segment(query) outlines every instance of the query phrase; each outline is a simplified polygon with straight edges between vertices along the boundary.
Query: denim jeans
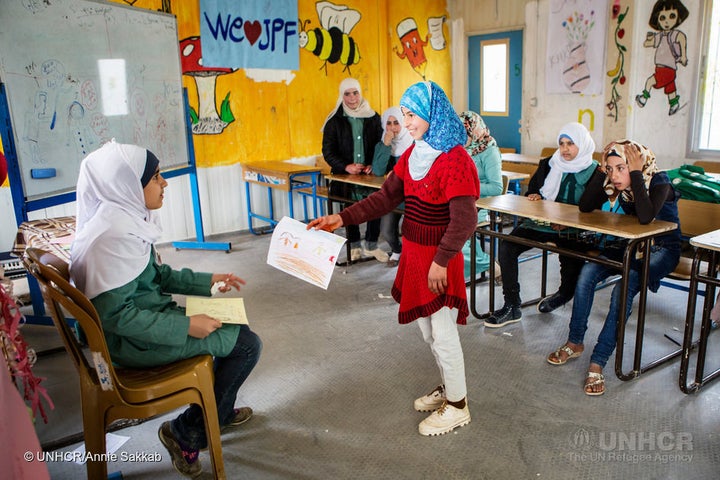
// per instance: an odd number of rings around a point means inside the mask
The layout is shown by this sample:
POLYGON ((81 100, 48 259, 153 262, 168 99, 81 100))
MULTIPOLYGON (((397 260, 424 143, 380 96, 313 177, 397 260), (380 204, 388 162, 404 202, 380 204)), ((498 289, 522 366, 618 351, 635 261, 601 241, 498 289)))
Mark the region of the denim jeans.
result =
POLYGON ((396 212, 391 212, 380 218, 380 233, 390 246, 393 253, 401 254, 401 244, 399 228, 401 216, 401 214, 396 212))
MULTIPOLYGON (((234 416, 234 406, 238 390, 258 362, 262 348, 262 343, 259 337, 246 325, 241 325, 235 346, 227 356, 214 358, 214 389, 220 426, 224 426, 230 423, 234 416)), ((171 423, 171 429, 176 438, 180 439, 184 447, 198 449, 206 448, 208 444, 205 430, 203 413, 200 406, 193 404, 171 423)))
MULTIPOLYGON (((596 285, 610 276, 619 273, 616 269, 590 262, 583 267, 577 282, 569 331, 568 341, 575 344, 583 344, 585 334, 588 324, 588 318, 592 307, 596 285)), ((604 368, 616 345, 617 324, 620 316, 621 283, 617 283, 612 290, 609 310, 591 357, 591 362, 599 365, 604 368)), ((672 272, 678 263, 680 254, 679 250, 651 246, 649 270, 649 284, 654 286, 653 290, 657 290, 657 286, 662 278, 672 272)), ((628 289, 627 302, 625 306, 626 319, 630 314, 634 297, 639 293, 642 261, 635 259, 632 263, 628 281, 628 289)))
MULTIPOLYGON (((519 256, 524 252, 531 249, 532 247, 512 242, 508 240, 499 241, 498 260, 502 275, 505 304, 514 305, 521 305, 518 260, 519 256)), ((512 231, 510 235, 523 238, 527 238, 543 242, 552 242, 561 247, 576 250, 582 252, 590 249, 589 245, 580 241, 565 236, 561 233, 552 233, 519 226, 512 231)), ((576 280, 584 264, 584 260, 562 255, 559 256, 561 282, 558 291, 568 299, 572 298, 575 290, 576 280)))
MULTIPOLYGON (((377 247, 377 243, 380 233, 380 218, 376 219, 370 220, 366 223, 365 237, 366 245, 367 249, 371 250, 377 247)), ((345 226, 347 238, 353 248, 360 247, 361 244, 360 225, 347 225, 345 226)))

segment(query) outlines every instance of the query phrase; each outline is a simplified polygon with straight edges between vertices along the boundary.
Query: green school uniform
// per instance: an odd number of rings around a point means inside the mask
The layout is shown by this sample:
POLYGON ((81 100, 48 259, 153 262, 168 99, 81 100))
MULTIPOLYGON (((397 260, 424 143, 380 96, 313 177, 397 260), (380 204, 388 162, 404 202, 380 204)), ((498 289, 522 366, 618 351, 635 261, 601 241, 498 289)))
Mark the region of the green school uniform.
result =
POLYGON ((217 356, 226 356, 235 345, 239 330, 239 325, 225 325, 203 339, 187 336, 190 320, 185 311, 172 300, 171 293, 210 296, 211 273, 195 273, 187 268, 176 272, 166 265, 159 265, 151 253, 147 267, 136 279, 123 286, 104 292, 91 300, 101 319, 107 343, 113 362, 124 367, 146 367, 162 365, 202 354, 217 356))

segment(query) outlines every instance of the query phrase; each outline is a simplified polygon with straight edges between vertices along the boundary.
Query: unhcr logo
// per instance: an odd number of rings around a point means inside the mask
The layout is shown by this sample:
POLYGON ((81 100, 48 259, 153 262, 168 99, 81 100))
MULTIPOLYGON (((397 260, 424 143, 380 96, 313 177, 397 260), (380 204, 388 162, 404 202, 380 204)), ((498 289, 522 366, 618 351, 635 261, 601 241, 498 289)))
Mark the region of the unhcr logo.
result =
POLYGON ((667 431, 657 432, 608 432, 604 431, 592 432, 584 428, 580 428, 569 435, 569 445, 573 451, 569 455, 571 460, 577 462, 614 462, 633 463, 650 462, 671 463, 692 461, 693 455, 693 435, 689 432, 671 432, 667 431))

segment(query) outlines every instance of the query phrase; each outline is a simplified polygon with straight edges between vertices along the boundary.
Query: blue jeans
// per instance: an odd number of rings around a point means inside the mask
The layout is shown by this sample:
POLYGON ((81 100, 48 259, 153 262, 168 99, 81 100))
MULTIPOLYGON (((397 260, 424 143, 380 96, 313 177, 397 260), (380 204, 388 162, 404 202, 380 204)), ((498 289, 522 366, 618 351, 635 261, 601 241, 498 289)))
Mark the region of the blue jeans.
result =
MULTIPOLYGON (((616 269, 590 262, 582 268, 575 291, 572 315, 570 323, 568 341, 575 344, 583 344, 585 334, 597 284, 609 277, 618 273, 616 269)), ((604 368, 616 345, 617 325, 620 315, 621 284, 619 282, 613 287, 609 310, 591 357, 591 362, 604 368)), ((652 246, 650 255, 649 274, 648 282, 651 290, 656 291, 659 286, 659 281, 674 270, 679 261, 680 251, 675 249, 669 249, 657 246, 652 246)), ((632 263, 628 281, 628 289, 627 302, 625 306, 626 318, 630 315, 634 298, 639 292, 642 261, 635 259, 632 263)), ((602 257, 619 260, 614 254, 602 257)))
POLYGON ((399 227, 402 214, 395 212, 391 212, 380 218, 380 232, 391 248, 392 253, 400 254, 402 249, 401 244, 399 227))
MULTIPOLYGON (((262 348, 262 343, 259 337, 251 331, 248 325, 241 325, 235 346, 227 356, 214 358, 214 390, 218 413, 219 422, 221 426, 229 425, 234 416, 234 406, 238 390, 255 366, 259 359, 262 348)), ((193 404, 171 423, 171 429, 176 438, 180 439, 185 448, 202 449, 208 445, 205 429, 203 412, 200 406, 193 404)))

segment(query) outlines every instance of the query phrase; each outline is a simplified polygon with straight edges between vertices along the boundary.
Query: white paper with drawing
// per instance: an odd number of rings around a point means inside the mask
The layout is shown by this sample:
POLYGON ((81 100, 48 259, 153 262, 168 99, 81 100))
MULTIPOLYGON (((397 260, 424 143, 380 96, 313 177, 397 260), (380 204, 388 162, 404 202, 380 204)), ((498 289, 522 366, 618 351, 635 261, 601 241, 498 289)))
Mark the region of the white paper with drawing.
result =
POLYGON ((241 324, 248 324, 243 298, 219 297, 208 297, 186 296, 186 315, 191 316, 197 314, 206 314, 224 323, 241 324))
POLYGON ((322 230, 306 230, 306 224, 284 216, 279 223, 275 226, 268 254, 267 263, 280 270, 317 286, 327 289, 340 251, 346 240, 342 237, 322 230))

